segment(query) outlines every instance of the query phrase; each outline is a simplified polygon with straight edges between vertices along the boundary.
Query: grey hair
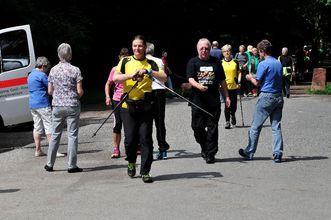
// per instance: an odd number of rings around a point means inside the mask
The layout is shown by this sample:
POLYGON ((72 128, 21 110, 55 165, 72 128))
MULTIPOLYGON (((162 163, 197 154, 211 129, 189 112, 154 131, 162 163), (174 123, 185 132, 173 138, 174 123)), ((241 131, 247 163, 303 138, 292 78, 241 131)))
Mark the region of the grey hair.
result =
POLYGON ((147 45, 146 50, 146 54, 148 54, 153 55, 155 50, 155 47, 153 43, 147 42, 146 45, 147 45))
POLYGON ((70 45, 66 43, 61 43, 63 44, 60 44, 57 50, 59 59, 62 61, 66 61, 69 62, 71 60, 72 56, 72 50, 70 45))
POLYGON ((198 48, 199 43, 204 41, 208 43, 209 47, 210 50, 211 46, 211 42, 206 38, 203 38, 199 39, 199 40, 197 44, 197 50, 198 48))
POLYGON ((36 61, 36 68, 41 68, 42 66, 46 66, 48 70, 48 67, 49 69, 51 65, 50 62, 46 57, 42 56, 40 57, 38 57, 36 61))

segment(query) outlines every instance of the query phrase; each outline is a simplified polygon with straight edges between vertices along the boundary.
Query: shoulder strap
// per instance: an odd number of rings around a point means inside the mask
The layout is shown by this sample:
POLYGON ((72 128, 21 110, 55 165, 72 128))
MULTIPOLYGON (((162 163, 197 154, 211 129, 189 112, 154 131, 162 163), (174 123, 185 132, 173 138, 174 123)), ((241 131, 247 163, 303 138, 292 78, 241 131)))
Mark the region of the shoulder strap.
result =
POLYGON ((123 58, 123 59, 121 67, 121 73, 124 74, 125 74, 125 67, 126 63, 130 60, 128 57, 127 57, 123 58))

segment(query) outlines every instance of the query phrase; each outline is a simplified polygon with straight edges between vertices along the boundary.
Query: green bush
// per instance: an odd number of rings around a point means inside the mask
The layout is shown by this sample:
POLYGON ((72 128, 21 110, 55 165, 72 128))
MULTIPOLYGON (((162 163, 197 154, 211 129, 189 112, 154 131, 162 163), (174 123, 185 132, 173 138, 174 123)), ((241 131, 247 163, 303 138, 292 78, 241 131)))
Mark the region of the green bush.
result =
POLYGON ((309 89, 306 91, 310 94, 325 95, 331 95, 331 85, 327 85, 325 89, 326 90, 313 90, 309 89))

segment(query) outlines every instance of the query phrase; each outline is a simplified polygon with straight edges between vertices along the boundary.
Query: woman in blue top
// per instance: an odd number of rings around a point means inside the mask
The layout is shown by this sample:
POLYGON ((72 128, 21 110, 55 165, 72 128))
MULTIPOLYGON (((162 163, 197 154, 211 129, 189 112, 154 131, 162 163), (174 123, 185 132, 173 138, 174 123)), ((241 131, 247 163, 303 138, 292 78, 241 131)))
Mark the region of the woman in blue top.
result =
MULTIPOLYGON (((33 137, 36 146, 35 153, 36 157, 47 155, 41 150, 41 137, 45 132, 48 142, 49 142, 51 135, 51 123, 52 117, 51 112, 51 108, 47 91, 48 87, 48 78, 47 74, 51 66, 49 60, 45 57, 38 57, 36 61, 36 69, 32 70, 28 77, 29 99, 29 104, 34 123, 33 137)), ((57 157, 61 157, 65 154, 57 153, 57 157)))

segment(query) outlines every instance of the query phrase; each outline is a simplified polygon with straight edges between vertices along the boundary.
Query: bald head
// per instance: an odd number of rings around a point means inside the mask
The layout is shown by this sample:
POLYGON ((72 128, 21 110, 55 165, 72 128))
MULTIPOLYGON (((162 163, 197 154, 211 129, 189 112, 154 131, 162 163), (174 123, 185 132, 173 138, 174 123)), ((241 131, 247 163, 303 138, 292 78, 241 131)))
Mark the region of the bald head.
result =
POLYGON ((217 41, 213 41, 212 43, 212 47, 215 48, 215 47, 218 48, 219 47, 219 43, 217 41))

